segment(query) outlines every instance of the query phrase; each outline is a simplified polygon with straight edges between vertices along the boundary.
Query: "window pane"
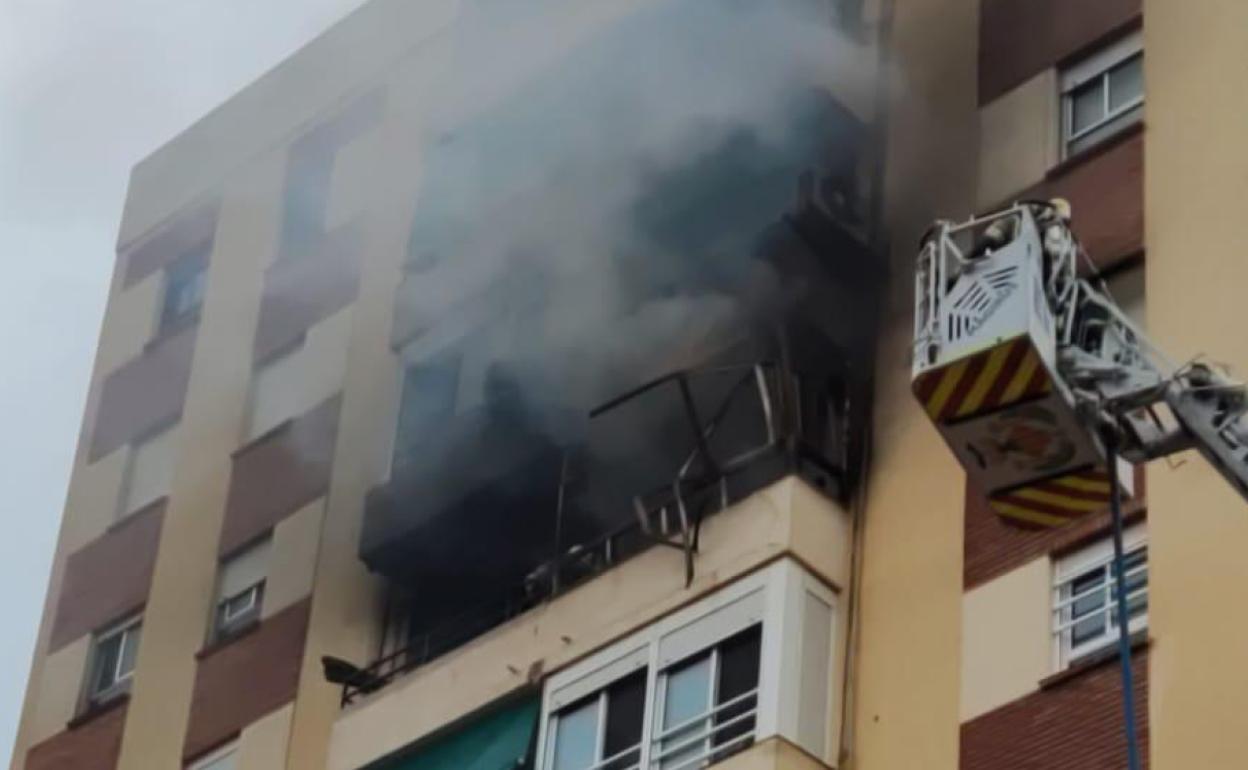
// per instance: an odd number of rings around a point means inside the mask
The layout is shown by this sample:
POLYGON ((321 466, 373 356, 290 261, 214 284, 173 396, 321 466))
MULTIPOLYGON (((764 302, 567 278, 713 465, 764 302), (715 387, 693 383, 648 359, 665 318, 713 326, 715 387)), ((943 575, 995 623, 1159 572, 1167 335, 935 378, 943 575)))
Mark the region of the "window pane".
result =
MULTIPOLYGON (((671 670, 667 676, 662 727, 665 732, 707 713, 710 704, 711 666, 712 655, 706 654, 671 670)), ((692 740, 695 735, 706 732, 707 722, 699 720, 670 735, 662 744, 665 755, 661 766, 665 768, 677 766, 704 751, 705 743, 695 741, 691 746, 669 754, 665 752, 692 740)))
POLYGON ((98 694, 110 688, 116 681, 116 669, 121 653, 122 635, 115 635, 97 644, 93 694, 98 694))
POLYGON ((233 770, 236 766, 236 753, 233 751, 230 752, 207 762, 207 763, 195 766, 195 770, 233 770))
MULTIPOLYGON (((761 626, 755 626, 727 640, 719 646, 720 658, 716 704, 721 705, 742 698, 739 702, 720 711, 715 718, 715 725, 733 722, 714 734, 713 745, 720 746, 752 731, 755 721, 754 716, 732 721, 756 709, 758 696, 741 697, 758 688, 761 650, 761 626)), ((742 748, 749 744, 745 741, 737 741, 732 748, 742 748)))
POLYGON ((552 766, 552 770, 585 770, 597 761, 596 751, 599 702, 596 695, 581 706, 571 708, 559 715, 556 725, 556 735, 552 766))
POLYGON ((1070 106, 1072 118, 1072 134, 1077 134, 1099 123, 1105 118, 1104 103, 1104 80, 1098 77, 1074 90, 1070 96, 1070 106))
POLYGON ((126 631, 122 636, 121 651, 121 657, 119 669, 119 675, 123 677, 133 672, 141 636, 141 626, 136 626, 126 631))
POLYGON ((396 464, 412 458, 425 434, 434 429, 453 413, 459 384, 460 365, 462 356, 457 350, 408 367, 404 376, 398 431, 395 449, 396 464))
POLYGON ((1143 63, 1143 54, 1138 54, 1113 68, 1109 74, 1109 105, 1111 111, 1116 111, 1133 102, 1143 97, 1144 82, 1143 63))
POLYGON ((640 747, 646 696, 646 671, 643 669, 612 685, 607 692, 607 707, 603 754, 604 759, 627 752, 605 766, 604 770, 623 770, 637 764, 640 758, 640 747))

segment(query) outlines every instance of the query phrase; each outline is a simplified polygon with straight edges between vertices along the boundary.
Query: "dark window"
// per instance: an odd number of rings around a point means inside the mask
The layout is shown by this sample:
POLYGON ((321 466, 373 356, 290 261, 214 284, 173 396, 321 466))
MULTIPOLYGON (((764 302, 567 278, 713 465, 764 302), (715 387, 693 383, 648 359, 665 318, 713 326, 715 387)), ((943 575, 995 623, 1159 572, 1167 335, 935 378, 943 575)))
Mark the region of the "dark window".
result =
POLYGON ((217 607, 215 639, 220 640, 228 637, 251 626, 258 619, 262 605, 265 585, 263 580, 236 594, 222 599, 217 607))
POLYGON ((753 731, 755 724, 754 712, 757 707, 757 696, 754 692, 759 685, 761 645, 761 626, 755 626, 732 637, 719 645, 720 660, 716 701, 717 705, 732 704, 723 708, 714 719, 717 726, 723 726, 715 735, 713 743, 717 748, 730 743, 733 750, 749 744, 740 737, 753 731))
POLYGON ((416 458, 422 437, 445 422, 453 413, 458 389, 462 354, 456 350, 408 366, 404 374, 399 419, 394 452, 394 465, 399 466, 416 458))
POLYGON ((607 691, 603 758, 616 758, 604 766, 602 770, 623 770, 637 764, 640 760, 640 746, 642 735, 646 695, 646 672, 642 670, 614 684, 607 691))

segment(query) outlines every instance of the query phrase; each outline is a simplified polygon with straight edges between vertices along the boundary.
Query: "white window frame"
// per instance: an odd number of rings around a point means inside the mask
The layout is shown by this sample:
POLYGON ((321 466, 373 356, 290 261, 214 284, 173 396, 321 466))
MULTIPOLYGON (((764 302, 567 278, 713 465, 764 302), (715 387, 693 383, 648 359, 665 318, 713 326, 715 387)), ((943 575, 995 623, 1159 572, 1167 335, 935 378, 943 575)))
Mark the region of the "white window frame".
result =
POLYGON ((260 591, 266 581, 262 580, 255 583, 236 594, 223 598, 217 605, 222 608, 221 617, 221 624, 223 629, 231 626, 240 618, 258 608, 260 591), (244 595, 250 600, 242 609, 234 613, 229 612, 229 605, 244 595))
MULTIPOLYGON (((1114 556, 1112 538, 1107 537, 1056 562, 1054 566, 1051 632, 1053 636, 1054 663, 1056 670, 1062 670, 1094 653, 1116 644, 1118 637, 1117 625, 1111 624, 1112 613, 1116 611, 1116 601, 1111 601, 1110 590, 1116 583, 1113 567, 1114 556), (1098 590, 1104 592, 1106 601, 1102 612, 1105 616, 1105 633, 1093 640, 1071 647, 1070 635, 1076 621, 1063 619, 1064 610, 1077 598, 1068 595, 1068 583, 1094 569, 1106 569, 1106 580, 1097 588, 1082 595, 1087 596, 1098 590)), ((1128 555, 1148 547, 1146 526, 1142 523, 1131 527, 1124 532, 1124 554, 1128 555)), ((1148 628, 1148 609, 1141 614, 1129 619, 1128 632, 1133 634, 1148 628)), ((1128 572, 1128 576, 1140 571, 1147 574, 1149 567, 1147 560, 1144 565, 1128 572)), ((1137 595, 1148 596, 1148 584, 1127 598, 1137 595)), ((1091 615, 1080 618, 1085 621, 1091 615)))
POLYGON ((1110 96, 1109 73, 1116 66, 1138 55, 1143 55, 1143 38, 1142 31, 1137 30, 1061 72, 1061 157, 1065 159, 1079 152, 1070 150, 1072 145, 1143 105, 1145 101, 1145 93, 1111 112, 1109 101, 1110 96), (1073 105, 1073 93, 1085 84, 1098 79, 1103 80, 1104 115, 1100 121, 1075 133, 1073 129, 1074 114, 1073 105))
POLYGON ((235 756, 238 751, 239 745, 238 741, 234 741, 196 760, 187 766, 187 770, 209 770, 214 764, 228 757, 235 756))
POLYGON ((96 634, 92 641, 90 663, 87 673, 86 692, 85 699, 88 705, 99 705, 107 702, 127 691, 134 675, 134 667, 123 673, 121 669, 125 656, 126 636, 142 626, 142 615, 134 615, 96 634), (97 689, 98 685, 101 647, 106 643, 120 636, 117 659, 110 684, 102 689, 97 689))
MULTIPOLYGON (((709 650, 737 634, 761 623, 759 679, 755 692, 754 729, 748 734, 755 744, 780 734, 820 759, 832 763, 838 750, 833 725, 840 672, 837 602, 835 593, 795 562, 786 558, 724 587, 691 606, 666 617, 549 678, 544 691, 536 769, 551 769, 560 711, 596 693, 604 693, 609 686, 640 669, 647 669, 646 700, 642 726, 640 768, 657 768, 657 748, 661 743, 663 681, 671 667, 709 650), (827 655, 828 683, 814 683, 816 694, 826 686, 819 736, 803 730, 802 712, 804 675, 806 655, 827 655), (808 594, 828 607, 827 650, 801 650, 808 594)), ((702 767, 713 755, 731 748, 723 745, 707 749, 707 756, 689 764, 688 768, 702 767)), ((706 719, 737 701, 712 706, 710 711, 689 721, 706 719)), ((613 758, 600 759, 595 769, 613 758)))

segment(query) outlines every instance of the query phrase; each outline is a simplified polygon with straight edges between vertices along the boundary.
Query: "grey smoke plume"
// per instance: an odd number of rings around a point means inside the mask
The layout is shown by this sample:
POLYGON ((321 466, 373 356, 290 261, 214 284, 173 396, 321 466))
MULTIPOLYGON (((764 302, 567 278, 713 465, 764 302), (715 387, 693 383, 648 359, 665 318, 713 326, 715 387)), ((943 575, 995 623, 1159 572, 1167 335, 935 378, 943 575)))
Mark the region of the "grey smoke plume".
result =
POLYGON ((751 253, 760 234, 793 204, 802 173, 817 167, 851 183, 857 171, 850 126, 828 90, 861 105, 872 86, 869 52, 835 31, 830 1, 672 0, 634 4, 478 0, 454 26, 455 51, 422 111, 430 117, 421 140, 425 167, 410 244, 411 269, 400 300, 425 327, 463 317, 464 345, 491 362, 490 371, 518 387, 523 399, 584 410, 609 396, 683 365, 739 334, 752 299, 775 291, 778 278, 751 253), (612 17, 592 26, 567 16, 612 17))

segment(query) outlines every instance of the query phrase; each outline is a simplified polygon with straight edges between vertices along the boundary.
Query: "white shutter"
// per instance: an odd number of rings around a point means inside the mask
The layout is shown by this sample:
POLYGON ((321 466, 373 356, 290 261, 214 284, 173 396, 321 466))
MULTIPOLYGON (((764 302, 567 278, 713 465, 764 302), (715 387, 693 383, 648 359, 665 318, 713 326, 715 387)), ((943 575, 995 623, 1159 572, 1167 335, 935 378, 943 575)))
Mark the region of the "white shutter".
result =
POLYGON ((217 603, 227 598, 237 595, 247 588, 266 578, 272 545, 272 537, 267 537, 227 560, 222 564, 218 586, 217 603))
POLYGON ((166 494, 170 491, 177 442, 177 426, 174 425, 147 439, 132 449, 125 496, 121 513, 127 516, 166 494))

